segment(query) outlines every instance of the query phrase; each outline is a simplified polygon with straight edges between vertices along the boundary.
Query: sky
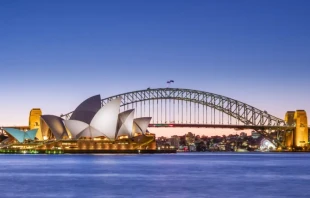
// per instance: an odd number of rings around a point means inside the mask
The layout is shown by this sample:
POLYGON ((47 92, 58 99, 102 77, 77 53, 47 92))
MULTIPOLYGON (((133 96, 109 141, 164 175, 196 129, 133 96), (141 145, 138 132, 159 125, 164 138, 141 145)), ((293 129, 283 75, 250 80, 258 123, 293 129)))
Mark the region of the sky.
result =
MULTIPOLYGON (((215 93, 242 101, 283 119, 287 110, 303 109, 310 113, 309 93, 310 79, 310 0, 258 0, 254 1, 242 0, 148 0, 116 0, 112 1, 86 0, 47 1, 43 0, 16 1, 2 0, 0 6, 0 126, 11 125, 28 125, 29 110, 36 107, 41 108, 44 114, 58 115, 72 111, 83 100, 95 94, 101 94, 102 98, 117 94, 141 89, 166 87, 166 81, 172 79, 176 82, 171 87, 193 89, 215 93)), ((157 135, 183 134, 188 131, 211 134, 213 130, 197 129, 154 129, 157 135)))

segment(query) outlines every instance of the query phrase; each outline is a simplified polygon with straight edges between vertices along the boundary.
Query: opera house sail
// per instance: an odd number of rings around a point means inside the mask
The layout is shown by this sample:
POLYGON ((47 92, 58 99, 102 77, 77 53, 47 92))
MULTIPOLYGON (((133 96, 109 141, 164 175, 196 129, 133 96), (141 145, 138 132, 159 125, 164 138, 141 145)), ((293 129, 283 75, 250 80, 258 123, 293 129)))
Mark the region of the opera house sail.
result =
POLYGON ((14 138, 20 143, 23 143, 24 141, 29 139, 30 140, 34 140, 37 132, 39 130, 37 129, 30 130, 26 132, 21 131, 17 129, 11 128, 4 128, 5 131, 14 138))
POLYGON ((41 119, 43 122, 41 122, 44 127, 45 124, 48 126, 41 130, 43 135, 43 139, 52 139, 53 136, 56 140, 60 140, 64 138, 64 137, 68 137, 68 134, 66 129, 63 123, 63 119, 59 117, 52 115, 43 115, 42 114, 41 119))
POLYGON ((70 118, 70 120, 77 120, 90 124, 91 121, 95 115, 101 107, 101 99, 100 95, 95 95, 82 102, 73 112, 70 118))
POLYGON ((135 110, 133 109, 122 112, 118 116, 118 121, 117 130, 115 134, 115 138, 117 138, 119 136, 124 136, 133 137, 132 128, 133 130, 134 120, 134 116, 135 110))
POLYGON ((140 117, 142 118, 138 118, 134 119, 133 124, 133 129, 132 131, 134 135, 136 133, 141 134, 145 134, 147 130, 149 124, 152 118, 150 117, 140 117))

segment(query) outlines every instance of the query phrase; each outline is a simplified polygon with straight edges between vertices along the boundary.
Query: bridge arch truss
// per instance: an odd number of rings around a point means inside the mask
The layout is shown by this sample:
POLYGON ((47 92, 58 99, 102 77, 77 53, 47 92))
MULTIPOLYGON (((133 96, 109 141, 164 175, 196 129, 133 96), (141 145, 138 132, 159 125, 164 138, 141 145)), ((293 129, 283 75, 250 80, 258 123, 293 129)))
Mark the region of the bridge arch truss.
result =
MULTIPOLYGON (((189 89, 170 88, 166 88, 150 89, 129 92, 102 99, 102 105, 106 104, 113 99, 120 97, 122 98, 121 105, 121 110, 127 110, 132 108, 136 109, 136 117, 141 117, 148 116, 153 118, 151 123, 162 124, 172 123, 181 124, 209 124, 236 125, 259 126, 285 126, 285 121, 247 104, 231 98, 216 94, 207 92, 189 89)), ((71 116, 71 113, 64 115, 67 119, 71 116)))

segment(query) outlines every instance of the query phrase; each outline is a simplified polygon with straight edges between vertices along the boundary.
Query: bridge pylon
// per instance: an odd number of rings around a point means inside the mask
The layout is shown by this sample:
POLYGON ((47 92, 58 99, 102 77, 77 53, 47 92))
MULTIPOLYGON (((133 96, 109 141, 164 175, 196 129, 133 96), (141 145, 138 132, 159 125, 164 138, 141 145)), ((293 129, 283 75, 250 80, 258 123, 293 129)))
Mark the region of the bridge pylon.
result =
POLYGON ((297 110, 294 115, 294 119, 296 124, 296 127, 294 135, 294 146, 297 147, 304 147, 308 145, 308 127, 307 116, 306 111, 302 110, 297 110))
MULTIPOLYGON (((294 144, 293 145, 294 137, 294 129, 292 130, 286 130, 285 133, 285 146, 289 149, 291 150, 293 148, 294 144)), ((285 119, 284 119, 287 125, 292 126, 295 124, 294 115, 295 115, 295 111, 288 111, 285 116, 285 119)))
POLYGON ((38 140, 43 140, 40 124, 40 123, 42 112, 40 108, 34 108, 30 111, 29 120, 29 128, 30 130, 34 129, 38 129, 38 131, 36 135, 36 138, 40 139, 38 140))
POLYGON ((308 126, 307 115, 306 111, 302 110, 298 110, 296 111, 288 111, 285 116, 285 121, 288 126, 295 126, 295 129, 286 131, 285 136, 285 146, 289 149, 293 149, 304 148, 308 146, 309 142, 308 126))

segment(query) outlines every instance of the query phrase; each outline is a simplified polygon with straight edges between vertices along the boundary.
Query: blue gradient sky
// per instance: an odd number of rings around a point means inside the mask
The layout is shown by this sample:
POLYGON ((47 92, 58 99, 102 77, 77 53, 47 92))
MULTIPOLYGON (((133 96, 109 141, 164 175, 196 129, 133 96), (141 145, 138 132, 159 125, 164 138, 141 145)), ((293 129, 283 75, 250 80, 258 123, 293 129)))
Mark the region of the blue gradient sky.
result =
POLYGON ((236 1, 224 0, 217 1, 197 0, 193 1, 171 0, 143 1, 145 0, 85 1, 74 0, 56 1, 18 1, 1 0, 0 5, 0 125, 27 125, 30 108, 40 107, 44 113, 58 115, 72 111, 83 99, 98 93, 105 97, 119 93, 152 87, 166 87, 165 82, 170 79, 175 80, 174 87, 195 89, 212 92, 240 100, 282 118, 287 110, 305 109, 310 112, 309 98, 310 74, 310 1, 266 0, 253 1, 243 0, 236 1))

